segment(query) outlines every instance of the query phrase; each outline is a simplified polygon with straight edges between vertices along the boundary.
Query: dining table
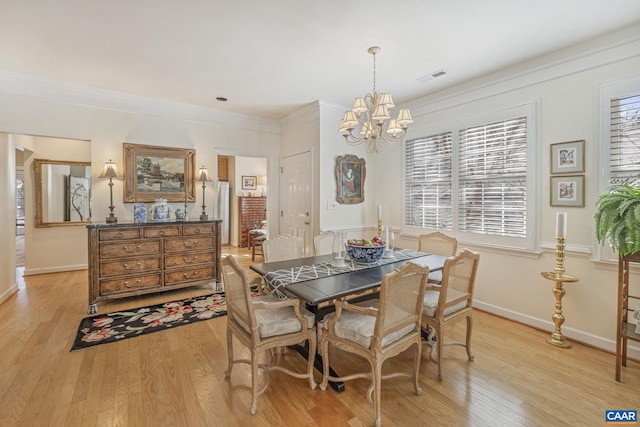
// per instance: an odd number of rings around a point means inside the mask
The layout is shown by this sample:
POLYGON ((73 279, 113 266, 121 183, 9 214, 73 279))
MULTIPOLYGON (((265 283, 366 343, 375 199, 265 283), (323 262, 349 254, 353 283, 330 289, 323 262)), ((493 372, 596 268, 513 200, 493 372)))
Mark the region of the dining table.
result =
MULTIPOLYGON (((350 260, 340 266, 335 265, 331 254, 277 261, 250 265, 250 269, 262 276, 269 291, 278 298, 283 299, 294 297, 300 299, 309 311, 315 314, 317 322, 321 321, 326 314, 334 310, 333 302, 340 299, 356 302, 375 298, 383 277, 396 270, 405 263, 410 261, 422 266, 428 266, 430 272, 438 271, 443 268, 446 257, 407 249, 395 249, 392 255, 371 263, 360 263, 350 260)), ((306 357, 315 357, 315 368, 322 372, 322 360, 319 354, 309 355, 306 347, 298 346, 294 349, 306 357)), ((331 387, 338 392, 344 391, 344 382, 330 382, 331 387)), ((331 376, 339 376, 331 369, 331 376)))

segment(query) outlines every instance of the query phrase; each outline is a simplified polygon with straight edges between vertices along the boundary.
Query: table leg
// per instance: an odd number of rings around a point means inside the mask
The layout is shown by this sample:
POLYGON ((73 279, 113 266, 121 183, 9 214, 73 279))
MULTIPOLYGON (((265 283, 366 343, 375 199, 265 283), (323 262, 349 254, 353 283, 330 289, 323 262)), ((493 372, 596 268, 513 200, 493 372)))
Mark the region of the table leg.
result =
MULTIPOLYGON (((309 350, 307 345, 296 345, 289 347, 293 350, 299 353, 306 359, 310 358, 309 350)), ((322 358, 317 352, 314 357, 314 365, 317 370, 321 373, 323 373, 323 364, 322 358)), ((344 382, 335 382, 329 381, 329 385, 337 392, 342 392, 345 390, 345 386, 344 382)), ((329 373, 331 376, 338 377, 337 373, 329 366, 329 373)))

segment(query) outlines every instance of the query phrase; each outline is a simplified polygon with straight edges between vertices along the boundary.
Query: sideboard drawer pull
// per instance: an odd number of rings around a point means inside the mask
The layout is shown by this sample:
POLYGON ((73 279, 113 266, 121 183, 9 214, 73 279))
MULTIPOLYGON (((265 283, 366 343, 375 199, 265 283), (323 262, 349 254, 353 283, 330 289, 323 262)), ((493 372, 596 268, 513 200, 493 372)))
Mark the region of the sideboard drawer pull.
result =
POLYGON ((125 233, 121 231, 122 232, 118 232, 115 236, 115 238, 121 239, 125 237, 125 233))
POLYGON ((166 234, 166 230, 165 229, 161 229, 159 233, 162 237, 163 236, 166 234))
POLYGON ((188 241, 183 242, 183 245, 187 248, 192 248, 198 245, 198 240, 194 240, 193 243, 186 242, 188 241))
POLYGON ((124 284, 127 288, 131 288, 134 287, 142 282, 142 280, 141 279, 137 279, 135 283, 136 284, 130 285, 128 281, 125 281, 124 284))
POLYGON ((138 251, 141 247, 142 246, 138 245, 133 249, 129 249, 129 247, 128 246, 124 246, 123 250, 128 253, 134 253, 138 251))
POLYGON ((196 256, 192 257, 194 258, 188 259, 187 257, 183 257, 183 259, 185 262, 186 263, 194 263, 198 258, 197 254, 196 256))
POLYGON ((194 271, 192 275, 187 274, 189 273, 184 273, 183 275, 185 279, 191 279, 197 277, 199 272, 198 271, 194 271))
POLYGON ((123 267, 127 270, 133 270, 137 268, 137 267, 141 267, 141 262, 137 262, 135 266, 129 266, 128 263, 123 264, 123 267))
POLYGON ((197 234, 201 234, 203 230, 201 229, 203 228, 200 227, 196 228, 195 233, 197 234))

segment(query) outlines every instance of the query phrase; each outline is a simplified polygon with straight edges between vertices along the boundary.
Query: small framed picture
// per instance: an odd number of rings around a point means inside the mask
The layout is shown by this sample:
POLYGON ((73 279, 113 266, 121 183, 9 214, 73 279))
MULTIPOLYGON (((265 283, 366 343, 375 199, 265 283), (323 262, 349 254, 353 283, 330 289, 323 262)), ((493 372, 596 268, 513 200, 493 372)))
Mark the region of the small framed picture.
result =
POLYGON ((575 175, 571 176, 550 176, 550 206, 584 207, 584 175, 575 175))
POLYGON ((255 176, 243 176, 241 177, 242 181, 242 189, 252 190, 256 190, 257 188, 257 177, 255 176))
POLYGON ((561 143, 551 144, 551 174, 580 173, 584 173, 584 147, 585 143, 584 139, 579 141, 574 141, 561 143))
POLYGON ((365 160, 354 155, 349 154, 344 156, 339 156, 336 158, 335 171, 336 185, 336 201, 341 204, 355 204, 364 202, 364 186, 366 171, 365 160))

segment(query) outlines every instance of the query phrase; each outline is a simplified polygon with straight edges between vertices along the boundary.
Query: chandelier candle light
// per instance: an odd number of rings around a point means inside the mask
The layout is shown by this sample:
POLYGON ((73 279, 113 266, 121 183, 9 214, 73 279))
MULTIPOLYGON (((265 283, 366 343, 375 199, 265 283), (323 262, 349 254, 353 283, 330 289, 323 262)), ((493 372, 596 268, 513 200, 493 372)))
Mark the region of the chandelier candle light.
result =
POLYGON ((414 122, 408 109, 401 109, 396 119, 392 119, 389 110, 395 106, 390 93, 384 93, 378 94, 376 88, 376 54, 380 53, 382 49, 376 45, 367 50, 373 57, 373 92, 362 97, 355 98, 353 108, 345 113, 340 123, 339 130, 349 145, 357 145, 366 141, 368 153, 378 153, 383 149, 377 142, 382 141, 389 144, 401 142, 406 134, 409 125, 414 122), (359 124, 360 131, 355 130, 359 124), (354 135, 354 130, 358 135, 354 135))
POLYGON ((109 159, 109 161, 105 163, 104 168, 102 172, 97 178, 109 178, 110 202, 110 207, 109 205, 110 213, 106 219, 106 223, 112 224, 113 223, 117 223, 117 218, 114 214, 113 193, 112 186, 113 188, 113 179, 122 179, 123 176, 118 170, 116 163, 109 159))
POLYGON ((562 311, 562 298, 566 292, 563 286, 563 282, 576 282, 580 279, 565 274, 564 262, 565 252, 565 243, 567 227, 567 214, 563 212, 558 212, 556 216, 556 264, 554 272, 545 272, 541 273, 542 277, 556 282, 553 292, 556 298, 555 309, 552 319, 555 324, 555 330, 547 340, 550 344, 565 348, 571 347, 571 343, 566 340, 562 334, 561 327, 565 320, 562 311))

